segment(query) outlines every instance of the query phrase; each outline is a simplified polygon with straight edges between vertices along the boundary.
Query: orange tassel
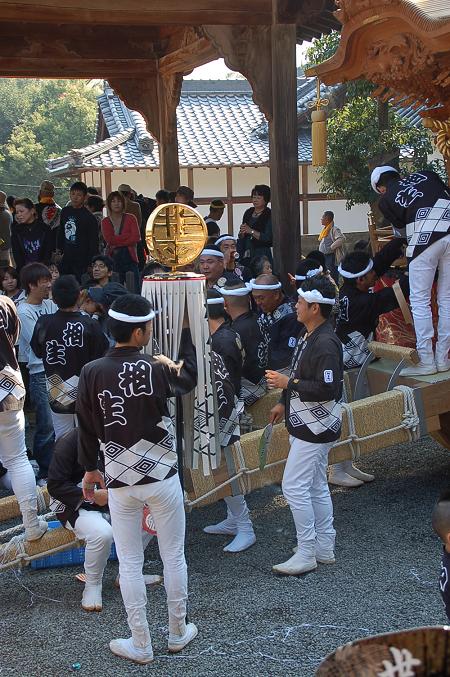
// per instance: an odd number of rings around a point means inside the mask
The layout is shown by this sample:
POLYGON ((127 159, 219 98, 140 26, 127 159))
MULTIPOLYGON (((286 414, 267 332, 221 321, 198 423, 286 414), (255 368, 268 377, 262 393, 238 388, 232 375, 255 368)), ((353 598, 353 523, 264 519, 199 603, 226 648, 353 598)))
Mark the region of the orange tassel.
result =
POLYGON ((324 110, 319 109, 311 112, 312 128, 312 166, 324 166, 327 162, 327 137, 326 114, 324 110))

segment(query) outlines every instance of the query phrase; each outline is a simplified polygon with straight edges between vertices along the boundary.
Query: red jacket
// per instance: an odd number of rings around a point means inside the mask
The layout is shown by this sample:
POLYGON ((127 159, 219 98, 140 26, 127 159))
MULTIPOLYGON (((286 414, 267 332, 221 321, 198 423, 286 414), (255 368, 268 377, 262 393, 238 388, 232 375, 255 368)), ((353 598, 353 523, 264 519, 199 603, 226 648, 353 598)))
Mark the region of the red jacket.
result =
POLYGON ((111 219, 108 217, 103 218, 101 225, 102 234, 107 246, 107 255, 111 256, 115 249, 127 246, 131 257, 133 261, 138 262, 136 248, 136 244, 141 240, 140 232, 136 217, 126 212, 123 216, 123 223, 121 233, 118 235, 115 234, 113 225, 111 219))

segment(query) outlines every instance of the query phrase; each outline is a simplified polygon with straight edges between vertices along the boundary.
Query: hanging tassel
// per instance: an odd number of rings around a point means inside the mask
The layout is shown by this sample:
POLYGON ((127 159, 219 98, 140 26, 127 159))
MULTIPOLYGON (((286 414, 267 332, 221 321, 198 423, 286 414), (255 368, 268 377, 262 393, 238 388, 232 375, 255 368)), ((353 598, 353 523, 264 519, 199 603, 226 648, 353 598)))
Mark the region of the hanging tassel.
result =
POLYGON ((327 137, 326 114, 322 107, 328 106, 329 100, 320 98, 320 80, 317 78, 317 96, 316 100, 310 103, 309 107, 314 108, 311 113, 312 129, 311 128, 312 138, 312 166, 322 166, 326 164, 327 160, 327 137))
POLYGON ((326 114, 324 110, 316 110, 311 112, 312 128, 312 166, 322 166, 326 164, 327 160, 327 139, 326 114))

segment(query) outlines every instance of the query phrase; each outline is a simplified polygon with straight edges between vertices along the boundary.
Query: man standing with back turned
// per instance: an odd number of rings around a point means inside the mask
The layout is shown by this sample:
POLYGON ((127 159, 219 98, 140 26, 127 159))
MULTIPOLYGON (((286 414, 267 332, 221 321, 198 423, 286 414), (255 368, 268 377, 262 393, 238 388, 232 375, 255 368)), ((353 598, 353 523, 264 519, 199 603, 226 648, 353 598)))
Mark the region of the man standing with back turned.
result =
POLYGON ((103 357, 84 366, 80 376, 76 409, 79 426, 79 462, 86 471, 83 482, 85 500, 93 500, 96 484, 107 489, 113 532, 119 560, 120 586, 132 636, 127 639, 118 639, 110 641, 110 649, 116 655, 143 664, 153 661, 153 653, 146 613, 146 592, 142 569, 144 561, 141 523, 144 504, 149 507, 157 529, 160 553, 164 566, 164 577, 169 615, 169 633, 168 648, 171 653, 181 651, 198 633, 196 625, 186 622, 187 570, 184 552, 185 524, 184 501, 178 474, 175 436, 167 405, 167 398, 188 393, 196 384, 196 360, 188 328, 183 329, 180 347, 180 362, 175 363, 163 356, 152 358, 142 354, 141 349, 147 345, 152 335, 152 321, 155 315, 148 300, 135 294, 126 294, 116 300, 109 310, 109 330, 117 345, 103 357), (100 451, 104 454, 105 476, 97 469, 100 451))

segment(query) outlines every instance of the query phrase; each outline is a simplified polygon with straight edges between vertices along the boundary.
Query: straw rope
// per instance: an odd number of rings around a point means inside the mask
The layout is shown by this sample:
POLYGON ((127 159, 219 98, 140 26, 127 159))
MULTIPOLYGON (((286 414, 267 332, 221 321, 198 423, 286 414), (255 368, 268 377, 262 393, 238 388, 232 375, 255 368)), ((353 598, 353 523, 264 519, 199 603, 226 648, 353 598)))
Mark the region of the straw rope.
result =
MULTIPOLYGON (((0 499, 0 522, 8 521, 16 517, 21 517, 21 512, 20 507, 16 497, 13 495, 0 499)), ((46 487, 36 487, 37 503, 38 513, 45 512, 48 508, 50 498, 46 487)))
POLYGON ((21 567, 29 564, 31 561, 60 552, 82 546, 83 542, 76 539, 74 533, 61 526, 54 529, 49 529, 38 541, 26 541, 23 535, 14 536, 8 543, 0 546, 0 571, 15 567, 21 567))
MULTIPOLYGON (((329 463, 350 459, 354 460, 379 449, 403 442, 413 441, 419 438, 420 434, 419 420, 412 389, 406 386, 398 386, 392 391, 343 405, 343 421, 341 438, 332 446, 329 456, 329 463)), ((237 471, 235 475, 226 478, 214 486, 205 487, 206 491, 200 495, 190 492, 185 502, 188 508, 206 505, 217 500, 217 494, 229 493, 229 485, 237 479, 245 480, 246 492, 274 483, 281 482, 283 471, 289 449, 287 428, 281 423, 274 427, 269 452, 271 459, 262 472, 259 468, 259 444, 261 431, 257 430, 242 436, 239 448, 234 445, 233 450, 237 471)))

